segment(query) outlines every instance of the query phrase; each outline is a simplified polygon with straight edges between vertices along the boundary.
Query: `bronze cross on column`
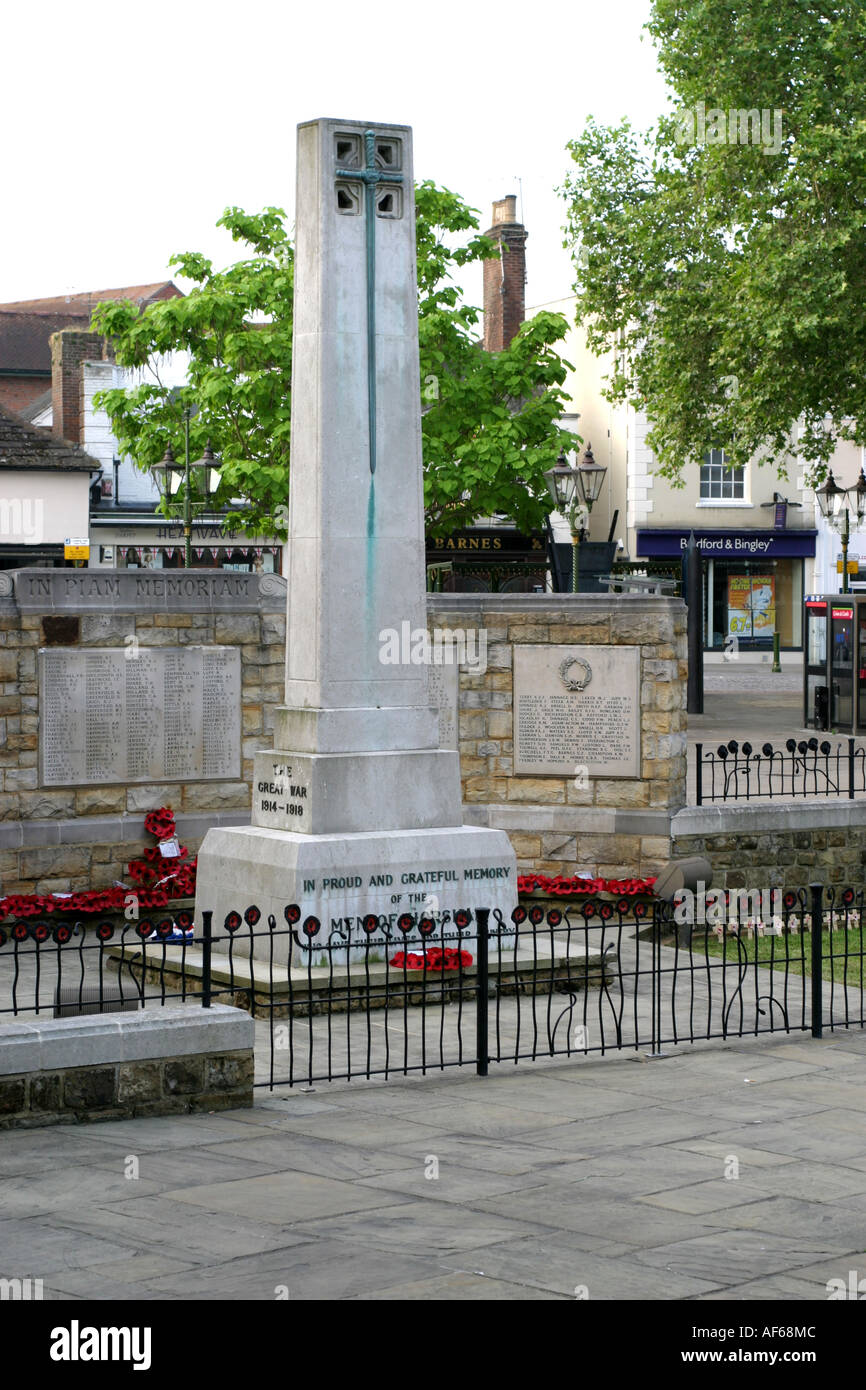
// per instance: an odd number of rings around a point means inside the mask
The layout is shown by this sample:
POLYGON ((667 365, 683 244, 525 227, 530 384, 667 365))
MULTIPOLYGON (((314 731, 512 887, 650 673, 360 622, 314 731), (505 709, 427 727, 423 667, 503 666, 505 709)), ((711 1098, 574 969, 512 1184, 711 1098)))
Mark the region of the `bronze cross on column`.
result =
POLYGON ((365 184, 367 299, 367 358, 368 380, 369 458, 371 473, 375 473, 376 463, 376 362, 375 339, 375 234, 377 186, 381 183, 403 183, 403 175, 376 167, 375 132, 367 130, 364 134, 366 167, 355 169, 336 168, 336 178, 365 184))

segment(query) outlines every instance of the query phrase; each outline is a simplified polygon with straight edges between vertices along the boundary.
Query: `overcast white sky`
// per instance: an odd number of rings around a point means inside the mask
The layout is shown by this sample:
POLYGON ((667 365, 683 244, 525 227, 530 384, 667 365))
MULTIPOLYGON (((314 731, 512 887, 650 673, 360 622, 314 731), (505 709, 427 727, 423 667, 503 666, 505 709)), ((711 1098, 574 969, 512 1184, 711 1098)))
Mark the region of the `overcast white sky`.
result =
MULTIPOLYGON (((273 203, 293 213, 296 124, 320 116, 411 124, 415 131, 415 178, 430 178, 457 191, 482 213, 482 230, 489 225, 491 202, 522 187, 524 221, 529 231, 527 305, 534 306, 570 293, 570 265, 561 245, 564 206, 554 193, 569 163, 564 147, 590 114, 609 122, 627 114, 639 127, 649 125, 666 103, 652 44, 642 33, 650 0, 615 0, 554 4, 546 0, 463 0, 459 5, 387 0, 298 4, 291 0, 247 0, 229 5, 216 0, 151 0, 140 6, 93 0, 82 6, 46 0, 39 6, 8 6, 4 14, 4 68, 0 105, 3 118, 5 211, 0 234, 0 302, 167 279, 169 256, 181 250, 200 250, 222 265, 236 258, 232 242, 213 225, 227 204, 253 211, 273 203)), ((466 285, 475 303, 480 301, 480 278, 466 285)))

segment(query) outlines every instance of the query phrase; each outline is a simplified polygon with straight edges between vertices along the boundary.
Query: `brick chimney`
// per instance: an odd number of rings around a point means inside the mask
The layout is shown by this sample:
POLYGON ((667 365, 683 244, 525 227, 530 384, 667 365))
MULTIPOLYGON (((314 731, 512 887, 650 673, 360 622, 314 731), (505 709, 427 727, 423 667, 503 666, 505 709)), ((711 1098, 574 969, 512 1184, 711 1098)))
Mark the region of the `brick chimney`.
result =
POLYGON ((525 246, 527 235, 525 227, 516 220, 516 195, 509 195, 493 204, 493 225, 485 234, 499 243, 500 253, 498 259, 485 261, 483 270, 484 314, 484 346, 486 350, 495 352, 503 350, 511 341, 523 323, 525 316, 525 246))
POLYGON ((103 360, 105 339, 99 333, 65 329, 51 335, 53 435, 73 443, 82 444, 83 415, 82 410, 82 364, 86 361, 103 360))

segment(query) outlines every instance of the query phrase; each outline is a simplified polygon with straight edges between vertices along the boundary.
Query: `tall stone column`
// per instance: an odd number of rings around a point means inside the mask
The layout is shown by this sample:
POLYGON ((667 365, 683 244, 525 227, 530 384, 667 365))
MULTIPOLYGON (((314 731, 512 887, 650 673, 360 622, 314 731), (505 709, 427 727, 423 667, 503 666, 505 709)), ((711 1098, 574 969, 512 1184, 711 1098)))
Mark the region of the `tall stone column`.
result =
POLYGON ((508 909, 516 902, 516 862, 505 832, 462 826, 458 753, 438 748, 438 713, 430 704, 422 645, 413 643, 414 660, 393 661, 393 635, 426 629, 425 562, 412 141, 410 128, 324 119, 299 126, 298 141, 287 645, 285 704, 277 713, 274 752, 256 755, 250 829, 210 831, 199 854, 199 905, 220 915, 253 902, 264 912, 294 901, 328 925, 374 913, 387 918, 435 899, 436 909, 481 906, 508 909))

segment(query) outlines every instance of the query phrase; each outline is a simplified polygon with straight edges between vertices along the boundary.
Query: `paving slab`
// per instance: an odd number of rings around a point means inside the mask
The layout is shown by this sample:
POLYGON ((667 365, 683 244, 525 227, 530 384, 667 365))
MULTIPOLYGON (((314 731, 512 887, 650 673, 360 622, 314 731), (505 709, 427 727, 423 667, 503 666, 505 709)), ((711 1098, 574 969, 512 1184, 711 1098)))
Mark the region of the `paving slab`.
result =
POLYGON ((735 1208, 730 1228, 710 1233, 705 1232, 688 1239, 635 1252, 633 1257, 637 1263, 665 1272, 672 1271, 708 1281, 720 1287, 735 1286, 754 1278, 790 1271, 844 1254, 849 1247, 843 1242, 831 1243, 771 1234, 736 1227, 736 1219, 742 1209, 735 1208))
POLYGON ((475 1268, 486 1276, 532 1287, 546 1289, 575 1299, 654 1300, 695 1298, 718 1287, 717 1281, 668 1270, 660 1272, 634 1262, 632 1248, 619 1250, 610 1242, 604 1247, 595 1249, 587 1243, 593 1239, 582 1235, 556 1233, 548 1230, 536 1237, 504 1242, 491 1247, 463 1252, 460 1256, 445 1256, 445 1262, 475 1268))
POLYGON ((291 1169, 246 1179, 173 1190, 164 1193, 166 1200, 185 1203, 213 1212, 227 1212, 260 1221, 276 1223, 284 1227, 316 1218, 357 1211, 365 1208, 385 1206, 390 1201, 386 1194, 370 1191, 357 1183, 342 1182, 291 1169))
POLYGON ((113 1231, 88 1232, 66 1227, 53 1214, 43 1218, 0 1219, 0 1277, 46 1277, 55 1272, 73 1267, 80 1270, 112 1260, 133 1260, 137 1253, 137 1241, 113 1231))
POLYGON ((673 1300, 824 1299, 828 1278, 866 1277, 866 1032, 852 1030, 829 1043, 781 1037, 708 1045, 651 1065, 620 1057, 568 1059, 496 1069, 486 1081, 464 1073, 260 1094, 251 1110, 0 1133, 0 1277, 42 1277, 48 1299, 208 1301, 215 1298, 289 1300, 520 1301, 570 1298, 673 1300), (723 1165, 732 1153, 740 1160, 740 1178, 726 1182, 723 1165), (139 1180, 123 1177, 130 1155, 139 1158, 139 1180), (435 1155, 440 1177, 424 1176, 435 1155))
MULTIPOLYGON (((861 1249, 866 1245, 866 1205, 855 1197, 846 1197, 844 1201, 826 1202, 807 1201, 782 1195, 761 1198, 737 1209, 735 1219, 737 1227, 771 1234, 826 1242, 840 1250, 861 1249)), ((711 1224, 730 1224, 731 1219, 729 1213, 718 1211, 706 1213, 704 1219, 711 1224)))
POLYGON ((529 1222, 514 1219, 508 1214, 502 1215, 465 1208, 458 1214, 447 1204, 430 1200, 401 1202, 397 1200, 372 1212, 360 1212, 295 1227, 295 1233, 359 1243, 369 1250, 388 1251, 397 1250, 429 1257, 436 1253, 492 1244, 506 1239, 529 1234, 538 1228, 529 1222))
POLYGON ((393 1300, 454 1301, 528 1301, 565 1299, 569 1296, 524 1284, 511 1283, 481 1275, 459 1272, 412 1283, 402 1284, 390 1289, 356 1295, 351 1301, 393 1300))
POLYGON ((276 1300, 278 1293, 286 1300, 286 1331, 295 1325, 291 1313, 291 1304, 300 1301, 348 1299, 362 1293, 378 1294, 422 1282, 432 1276, 450 1273, 442 1263, 431 1259, 429 1254, 385 1253, 321 1236, 281 1248, 274 1249, 261 1256, 229 1259, 198 1271, 193 1281, 181 1275, 164 1278, 150 1284, 144 1297, 167 1297, 205 1301, 213 1299, 255 1299, 276 1300))
POLYGON ((262 1252, 305 1241, 306 1237, 298 1236, 276 1224, 231 1212, 209 1212, 205 1220, 199 1207, 170 1200, 163 1196, 131 1198, 124 1203, 92 1207, 79 1216, 66 1211, 54 1218, 70 1231, 80 1233, 85 1237, 113 1238, 119 1243, 122 1239, 139 1251, 160 1252, 174 1258, 199 1258, 205 1263, 262 1252))
POLYGON ((603 1237, 641 1248, 648 1248, 713 1229, 702 1217, 643 1207, 622 1193, 617 1197, 605 1199, 586 1197, 578 1186, 555 1182, 528 1190, 473 1202, 473 1210, 512 1216, 543 1226, 603 1237))

